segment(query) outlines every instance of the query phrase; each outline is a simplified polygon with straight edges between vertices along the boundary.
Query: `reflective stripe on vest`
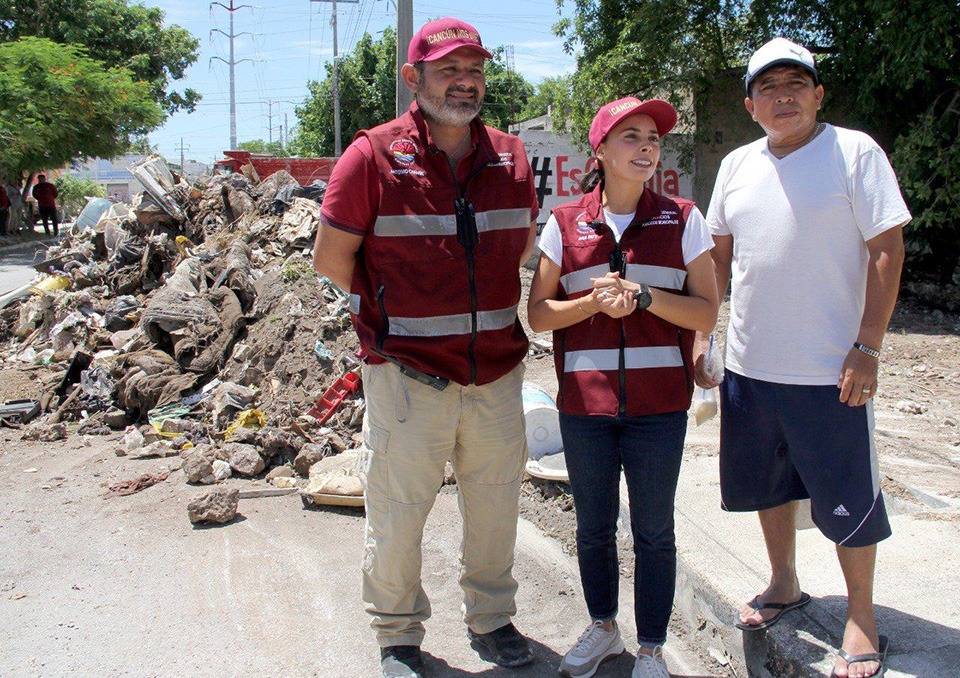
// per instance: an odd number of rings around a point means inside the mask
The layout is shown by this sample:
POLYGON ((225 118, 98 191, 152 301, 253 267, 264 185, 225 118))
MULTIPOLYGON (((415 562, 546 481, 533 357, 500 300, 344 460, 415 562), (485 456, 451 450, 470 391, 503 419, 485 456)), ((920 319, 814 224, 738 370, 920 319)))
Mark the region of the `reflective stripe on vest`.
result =
MULTIPOLYGON (((455 214, 448 215, 406 215, 378 216, 374 226, 374 235, 382 237, 427 236, 455 236, 457 231, 455 214)), ((530 228, 530 208, 514 208, 477 212, 475 216, 478 232, 530 228)))
MULTIPOLYGON (((625 369, 635 369, 677 367, 683 367, 683 359, 678 346, 657 346, 653 347, 628 347, 624 349, 625 369)), ((595 349, 568 351, 564 356, 564 372, 599 371, 617 371, 619 367, 619 349, 595 349)))
MULTIPOLYGON (((448 315, 423 317, 389 317, 389 334, 395 336, 418 337, 432 337, 467 334, 471 334, 471 313, 466 313, 448 315)), ((515 323, 517 316, 517 305, 502 309, 477 312, 477 331, 500 330, 511 326, 515 323)))
MULTIPOLYGON (((635 264, 627 264, 626 280, 636 283, 641 283, 654 287, 665 289, 682 290, 687 273, 683 270, 662 266, 635 264)), ((599 278, 609 273, 609 264, 600 264, 568 273, 560 277, 560 282, 568 296, 577 293, 592 289, 591 278, 599 278)))
POLYGON ((361 297, 357 294, 349 294, 349 311, 355 315, 359 315, 360 311, 361 297))

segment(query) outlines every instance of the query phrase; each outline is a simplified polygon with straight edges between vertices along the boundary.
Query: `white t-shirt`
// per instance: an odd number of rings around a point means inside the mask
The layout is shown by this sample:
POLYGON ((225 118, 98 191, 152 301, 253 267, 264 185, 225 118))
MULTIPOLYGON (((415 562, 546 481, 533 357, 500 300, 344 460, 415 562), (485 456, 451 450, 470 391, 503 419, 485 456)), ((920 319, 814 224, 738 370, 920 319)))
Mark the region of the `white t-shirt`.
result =
MULTIPOLYGON (((682 238, 682 249, 684 264, 687 265, 701 254, 713 248, 714 244, 705 219, 697 208, 693 207, 688 215, 682 238)), ((548 258, 559 266, 562 266, 562 240, 558 223, 555 217, 551 214, 538 240, 538 247, 548 258)), ((624 215, 611 213, 604 209, 603 214, 617 241, 633 220, 635 213, 624 215)))
POLYGON ((808 144, 779 160, 769 152, 765 137, 731 152, 722 162, 706 218, 713 235, 733 235, 732 294, 725 356, 727 368, 747 377, 784 384, 823 385, 836 384, 841 366, 858 334, 864 308, 868 252, 864 242, 911 219, 885 152, 865 133, 826 125, 824 131, 808 144))

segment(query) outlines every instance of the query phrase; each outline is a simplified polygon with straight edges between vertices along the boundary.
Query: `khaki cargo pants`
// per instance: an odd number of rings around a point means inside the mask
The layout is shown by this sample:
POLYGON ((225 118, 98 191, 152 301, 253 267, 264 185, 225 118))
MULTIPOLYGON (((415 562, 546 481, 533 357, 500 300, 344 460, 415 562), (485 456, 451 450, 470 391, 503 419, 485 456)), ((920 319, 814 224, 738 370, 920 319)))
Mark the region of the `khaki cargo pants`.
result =
POLYGON ((517 583, 512 575, 518 516, 518 493, 527 452, 521 395, 523 364, 495 382, 481 386, 451 383, 442 392, 401 375, 394 364, 364 365, 362 376, 367 407, 363 425, 365 452, 358 469, 366 478, 366 537, 363 564, 363 601, 381 647, 396 645, 420 645, 424 634, 423 622, 430 617, 431 607, 421 581, 421 548, 424 525, 442 482, 445 462, 451 460, 457 477, 459 506, 463 521, 459 581, 464 593, 462 612, 467 626, 482 634, 506 625, 514 614, 517 583))

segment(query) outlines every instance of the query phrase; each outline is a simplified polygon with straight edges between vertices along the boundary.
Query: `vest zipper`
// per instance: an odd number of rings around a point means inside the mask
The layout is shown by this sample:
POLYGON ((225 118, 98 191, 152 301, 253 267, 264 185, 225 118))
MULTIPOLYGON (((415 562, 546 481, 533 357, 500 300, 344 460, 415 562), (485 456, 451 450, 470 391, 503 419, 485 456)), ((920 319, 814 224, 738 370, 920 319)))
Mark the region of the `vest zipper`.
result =
MULTIPOLYGON (((621 341, 619 349, 618 366, 619 390, 619 397, 618 414, 622 416, 626 413, 626 404, 627 392, 625 358, 626 334, 626 322, 625 318, 621 318, 621 341)), ((619 240, 615 239, 615 248, 609 258, 611 272, 619 272, 621 279, 625 279, 626 263, 619 240)))
POLYGON ((477 323, 478 313, 477 309, 478 303, 476 290, 474 249, 480 240, 476 224, 474 206, 465 198, 466 188, 469 184, 489 163, 485 164, 469 175, 463 187, 459 184, 456 173, 456 169, 451 165, 449 157, 445 151, 438 148, 433 151, 442 154, 450 171, 457 196, 454 203, 457 226, 457 241, 464 248, 468 271, 468 286, 470 295, 471 311, 471 334, 468 346, 468 358, 470 369, 470 384, 476 383, 477 369, 475 354, 475 346, 478 332, 477 323))

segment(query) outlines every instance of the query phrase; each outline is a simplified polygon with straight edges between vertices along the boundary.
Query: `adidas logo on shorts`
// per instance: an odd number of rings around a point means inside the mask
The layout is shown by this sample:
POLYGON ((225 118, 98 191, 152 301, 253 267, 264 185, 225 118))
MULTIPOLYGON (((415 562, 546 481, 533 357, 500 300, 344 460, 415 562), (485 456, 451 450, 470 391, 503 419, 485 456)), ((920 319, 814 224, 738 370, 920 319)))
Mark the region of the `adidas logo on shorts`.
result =
POLYGON ((845 517, 849 517, 851 515, 844 506, 841 504, 834 509, 833 514, 837 516, 845 517))

